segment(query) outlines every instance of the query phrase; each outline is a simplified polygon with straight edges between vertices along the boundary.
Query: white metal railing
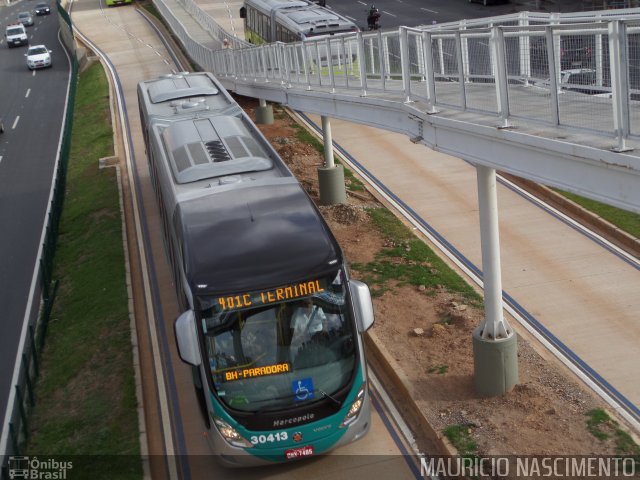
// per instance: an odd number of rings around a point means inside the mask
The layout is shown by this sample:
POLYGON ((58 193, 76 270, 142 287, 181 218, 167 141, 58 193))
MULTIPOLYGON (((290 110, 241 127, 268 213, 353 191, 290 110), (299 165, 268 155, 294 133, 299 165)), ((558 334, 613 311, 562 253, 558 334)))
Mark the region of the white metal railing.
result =
POLYGON ((638 118, 630 116, 630 99, 640 98, 640 71, 630 70, 629 65, 640 65, 638 59, 627 61, 630 52, 640 57, 640 29, 637 22, 616 20, 587 25, 532 27, 524 29, 520 26, 437 32, 403 27, 393 32, 379 32, 328 38, 291 44, 278 43, 233 51, 212 51, 214 70, 218 76, 232 76, 252 82, 279 81, 288 88, 351 90, 362 96, 377 92, 401 95, 404 102, 423 100, 433 110, 444 108, 476 111, 498 116, 505 127, 512 118, 533 119, 540 122, 586 129, 615 135, 619 149, 623 149, 626 137, 639 134, 638 118), (332 69, 327 66, 327 57, 332 57, 332 69))
POLYGON ((219 77, 233 77, 235 81, 255 84, 279 82, 284 88, 352 92, 361 97, 377 94, 392 95, 402 102, 423 101, 431 113, 444 109, 479 112, 498 118, 503 126, 525 121, 587 130, 615 138, 618 150, 624 150, 627 137, 640 135, 640 115, 629 104, 640 98, 640 9, 570 14, 520 14, 418 28, 402 27, 394 31, 353 34, 314 39, 290 44, 277 43, 253 46, 225 32, 191 0, 178 0, 220 44, 220 48, 205 47, 194 40, 161 0, 155 0, 156 4, 193 59, 204 69, 212 71, 219 77), (230 48, 221 48, 223 38, 234 39, 230 48))

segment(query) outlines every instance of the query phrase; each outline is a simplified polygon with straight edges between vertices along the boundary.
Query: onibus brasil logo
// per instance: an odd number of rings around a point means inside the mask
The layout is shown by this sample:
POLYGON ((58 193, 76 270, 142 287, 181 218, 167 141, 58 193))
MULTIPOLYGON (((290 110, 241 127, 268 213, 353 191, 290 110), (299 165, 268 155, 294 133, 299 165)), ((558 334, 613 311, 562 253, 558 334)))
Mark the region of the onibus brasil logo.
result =
POLYGON ((8 459, 9 479, 61 480, 67 479, 67 472, 73 468, 71 461, 59 461, 51 458, 45 459, 38 459, 38 457, 18 456, 10 456, 8 459))

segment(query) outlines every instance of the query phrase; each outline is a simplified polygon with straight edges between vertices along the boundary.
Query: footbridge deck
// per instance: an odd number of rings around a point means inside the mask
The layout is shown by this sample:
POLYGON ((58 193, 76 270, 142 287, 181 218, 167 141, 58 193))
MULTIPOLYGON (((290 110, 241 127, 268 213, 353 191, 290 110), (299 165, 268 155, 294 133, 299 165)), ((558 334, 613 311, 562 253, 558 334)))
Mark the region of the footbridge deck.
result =
POLYGON ((640 211, 640 111, 640 72, 634 69, 640 62, 640 9, 578 14, 517 14, 476 21, 383 32, 353 34, 291 44, 277 43, 255 47, 229 34, 191 0, 180 0, 180 8, 171 8, 170 0, 155 0, 190 55, 203 69, 213 71, 228 89, 244 95, 280 103, 297 110, 355 122, 406 134, 411 140, 471 162, 556 187, 632 211, 640 211), (185 22, 195 22, 210 35, 205 43, 185 22), (577 62, 566 53, 582 50, 589 53, 577 62), (181 12, 191 12, 188 19, 180 18, 181 12), (230 38, 230 48, 223 48, 223 41, 230 38))

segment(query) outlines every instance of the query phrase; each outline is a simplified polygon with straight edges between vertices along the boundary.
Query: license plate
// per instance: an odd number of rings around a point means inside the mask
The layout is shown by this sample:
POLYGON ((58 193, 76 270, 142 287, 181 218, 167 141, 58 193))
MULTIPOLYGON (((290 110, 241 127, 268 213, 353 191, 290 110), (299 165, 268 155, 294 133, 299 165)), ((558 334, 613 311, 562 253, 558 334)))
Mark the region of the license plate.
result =
POLYGON ((287 450, 285 452, 286 459, 289 460, 303 457, 312 456, 314 453, 313 446, 305 446, 287 450))

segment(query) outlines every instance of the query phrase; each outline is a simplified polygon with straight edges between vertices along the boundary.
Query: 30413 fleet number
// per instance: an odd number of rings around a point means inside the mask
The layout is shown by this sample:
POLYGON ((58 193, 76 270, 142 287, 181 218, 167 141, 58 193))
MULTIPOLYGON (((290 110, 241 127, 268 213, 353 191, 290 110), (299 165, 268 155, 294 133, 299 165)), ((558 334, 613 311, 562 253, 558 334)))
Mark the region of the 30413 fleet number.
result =
POLYGON ((251 443, 255 445, 259 444, 270 443, 287 440, 288 439, 288 435, 286 431, 281 431, 283 432, 278 432, 274 434, 272 433, 268 435, 251 436, 251 443))

